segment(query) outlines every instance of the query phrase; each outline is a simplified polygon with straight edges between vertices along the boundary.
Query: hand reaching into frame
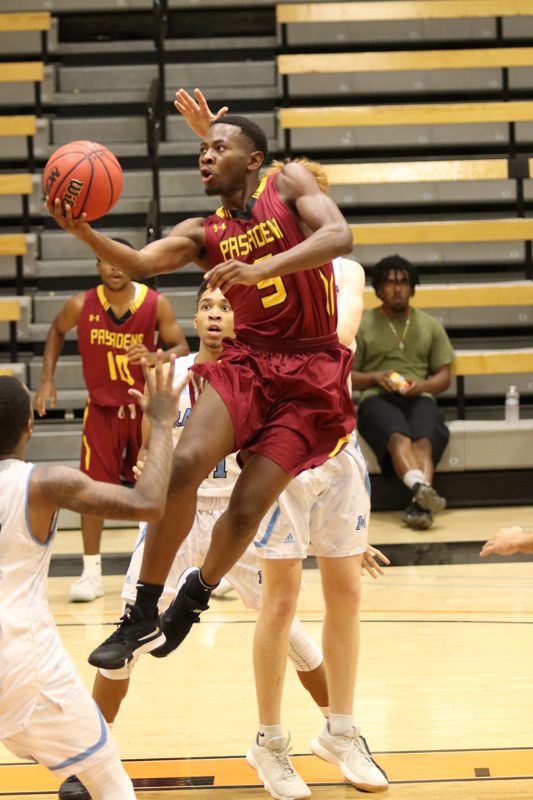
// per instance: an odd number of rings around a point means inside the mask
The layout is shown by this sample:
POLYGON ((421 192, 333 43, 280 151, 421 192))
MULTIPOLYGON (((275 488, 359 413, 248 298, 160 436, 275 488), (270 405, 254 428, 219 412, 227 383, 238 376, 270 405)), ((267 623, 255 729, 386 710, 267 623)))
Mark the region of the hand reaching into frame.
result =
POLYGON ((361 566, 361 574, 364 575, 366 570, 372 578, 377 579, 379 575, 383 576, 385 574, 383 569, 374 558, 378 558, 385 564, 390 565, 390 560, 378 549, 368 544, 364 553, 361 566))
POLYGON ((174 104, 176 108, 185 118, 189 126, 194 133, 200 137, 204 138, 211 124, 225 115, 228 110, 227 106, 222 107, 215 115, 212 113, 202 92, 198 89, 194 90, 196 101, 185 89, 180 89, 176 94, 176 100, 174 104))

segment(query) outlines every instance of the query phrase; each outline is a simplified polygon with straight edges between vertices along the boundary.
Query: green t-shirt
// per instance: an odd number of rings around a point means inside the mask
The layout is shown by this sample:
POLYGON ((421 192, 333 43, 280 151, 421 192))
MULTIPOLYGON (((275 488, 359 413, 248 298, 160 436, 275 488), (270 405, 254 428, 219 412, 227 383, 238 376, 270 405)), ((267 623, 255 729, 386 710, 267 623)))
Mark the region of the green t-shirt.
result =
MULTIPOLYGON (((394 369, 408 380, 426 380, 437 368, 450 363, 455 359, 453 347, 443 326, 434 317, 419 309, 411 308, 409 327, 404 335, 406 319, 389 320, 376 309, 364 311, 360 327, 356 337, 357 346, 352 369, 358 372, 367 373, 394 369), (394 326, 397 337, 390 328, 389 322, 394 326), (402 339, 404 346, 403 351, 399 346, 402 339)), ((379 385, 362 390, 360 400, 384 391, 379 385)))

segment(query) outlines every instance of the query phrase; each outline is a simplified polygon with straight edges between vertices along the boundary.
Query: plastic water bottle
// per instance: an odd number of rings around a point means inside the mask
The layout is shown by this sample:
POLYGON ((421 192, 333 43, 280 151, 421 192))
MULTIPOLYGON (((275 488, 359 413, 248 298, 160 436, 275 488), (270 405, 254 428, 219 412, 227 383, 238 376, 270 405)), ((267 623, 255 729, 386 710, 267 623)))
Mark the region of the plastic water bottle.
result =
POLYGON ((505 402, 505 422, 517 422, 519 419, 519 403, 520 397, 518 389, 515 385, 511 385, 506 393, 505 402))

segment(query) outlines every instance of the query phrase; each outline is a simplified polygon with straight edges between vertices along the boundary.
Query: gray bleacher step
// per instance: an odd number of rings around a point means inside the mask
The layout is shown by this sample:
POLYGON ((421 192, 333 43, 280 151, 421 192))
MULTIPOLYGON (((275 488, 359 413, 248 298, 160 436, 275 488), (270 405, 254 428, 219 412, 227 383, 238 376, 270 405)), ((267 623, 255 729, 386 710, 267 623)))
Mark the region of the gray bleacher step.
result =
MULTIPOLYGON (((81 358, 77 357, 65 357, 61 356, 57 362, 54 374, 54 383, 57 390, 77 390, 85 393, 85 385, 83 375, 81 358)), ((43 366, 43 359, 34 357, 28 366, 30 388, 35 391, 40 384, 43 366)))
MULTIPOLYGON (((16 325, 17 329, 17 340, 22 341, 27 341, 30 336, 31 330, 31 298, 27 296, 15 296, 9 296, 9 299, 17 299, 20 305, 21 317, 16 325)), ((6 342, 10 340, 10 327, 9 322, 0 322, 0 342, 6 342)), ((4 298, 7 298, 4 293, 4 298)))
MULTIPOLYGON (((33 276, 35 269, 36 257, 38 249, 37 237, 35 233, 26 234, 26 239, 27 253, 22 257, 23 269, 23 274, 28 277, 33 276)), ((0 259, 0 277, 14 277, 16 273, 16 256, 2 256, 0 259)), ((1 231, 6 234, 13 233, 20 234, 21 228, 16 229, 6 228, 1 231)))
POLYGON ((26 458, 31 461, 51 460, 58 461, 79 459, 81 443, 81 428, 76 425, 64 424, 63 429, 55 425, 55 429, 50 429, 45 425, 36 426, 33 434, 26 447, 26 458))
MULTIPOLYGON (((14 159, 27 161, 27 145, 25 136, 6 136, 2 137, 0 151, 0 163, 4 161, 10 161, 14 159)), ((44 158, 48 152, 48 142, 50 141, 49 126, 49 119, 46 117, 41 117, 37 119, 36 128, 36 134, 33 138, 34 148, 34 156, 37 158, 44 158)))
MULTIPOLYGON (((109 147, 117 156, 147 154, 146 133, 146 124, 144 116, 111 117, 93 117, 87 116, 82 118, 55 118, 51 123, 51 132, 48 149, 50 154, 61 145, 73 141, 83 139, 94 141, 109 147)), ((177 113, 167 116, 167 141, 160 144, 160 154, 188 154, 199 155, 199 138, 192 133, 184 119, 177 113)), ((247 117, 263 129, 270 143, 277 143, 278 133, 275 112, 248 113, 247 117)))
MULTIPOLYGON (((65 303, 72 295, 72 293, 54 292, 37 294, 34 299, 34 318, 35 324, 45 323, 49 325, 63 307, 65 303)), ((177 318, 185 318, 192 317, 196 310, 196 289, 166 289, 164 293, 171 303, 175 314, 177 318)))
MULTIPOLYGON (((55 410, 69 412, 77 410, 84 410, 86 403, 88 394, 86 388, 80 388, 76 389, 58 389, 57 394, 55 408, 55 410)), ((51 407, 48 400, 47 405, 47 409, 51 407)))
MULTIPOLYGON (((165 39, 165 53, 193 51, 206 52, 213 50, 224 50, 276 48, 277 40, 275 36, 244 36, 235 38, 221 37, 182 39, 165 39)), ((154 42, 149 40, 143 41, 134 40, 130 41, 116 41, 78 42, 74 43, 60 42, 54 47, 53 52, 62 55, 72 54, 77 55, 84 53, 92 54, 117 53, 156 53, 156 48, 154 42)))
MULTIPOLYGON (((242 92, 252 92, 249 96, 255 97, 255 89, 263 93, 268 87, 271 94, 276 91, 277 79, 274 59, 254 61, 221 61, 177 64, 167 63, 165 69, 165 83, 170 101, 180 86, 201 86, 207 96, 211 96, 214 89, 223 88, 224 92, 230 91, 232 96, 242 97, 242 92)), ((86 95, 95 96, 95 86, 102 95, 103 103, 108 92, 120 97, 117 93, 123 90, 127 95, 137 91, 140 100, 149 89, 151 82, 158 74, 157 64, 119 64, 100 66, 59 66, 57 74, 56 94, 71 93, 82 97, 86 95)))
MULTIPOLYGON (((95 263, 93 260, 81 259, 74 260, 66 259, 49 259, 37 261, 35 268, 35 276, 40 277, 64 277, 91 276, 96 274, 95 263)), ((181 274, 194 272, 199 274, 199 270, 197 266, 193 264, 188 264, 181 268, 180 272, 181 274)))

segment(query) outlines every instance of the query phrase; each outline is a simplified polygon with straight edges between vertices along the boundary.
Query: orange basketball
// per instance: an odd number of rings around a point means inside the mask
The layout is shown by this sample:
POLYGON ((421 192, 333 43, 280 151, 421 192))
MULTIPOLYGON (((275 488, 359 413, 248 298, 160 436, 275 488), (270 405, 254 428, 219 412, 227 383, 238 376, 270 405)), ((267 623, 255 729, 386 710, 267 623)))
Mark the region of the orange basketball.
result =
POLYGON ((90 141, 75 141, 60 147, 50 158, 45 167, 43 177, 44 196, 49 195, 52 202, 59 197, 62 207, 71 206, 73 218, 77 218, 85 211, 88 221, 98 219, 107 213, 119 199, 123 184, 123 174, 119 163, 113 153, 104 146, 90 141))

